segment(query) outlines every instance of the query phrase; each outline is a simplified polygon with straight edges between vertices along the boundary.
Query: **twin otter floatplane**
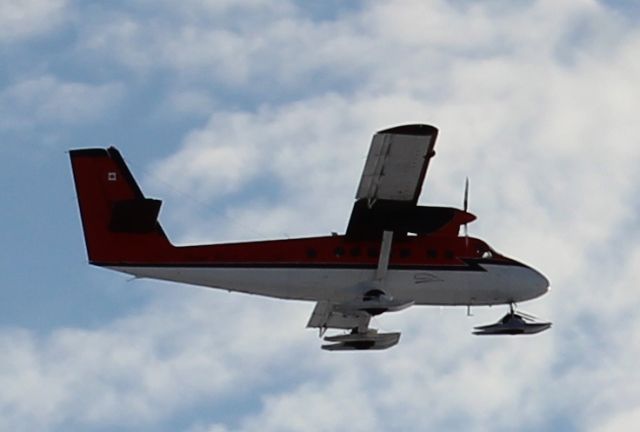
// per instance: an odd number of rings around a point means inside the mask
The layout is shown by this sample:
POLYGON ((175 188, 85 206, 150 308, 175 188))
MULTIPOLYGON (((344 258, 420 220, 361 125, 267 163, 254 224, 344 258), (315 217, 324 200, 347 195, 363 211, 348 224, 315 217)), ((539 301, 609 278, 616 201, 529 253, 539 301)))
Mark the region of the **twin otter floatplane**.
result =
POLYGON ((381 131, 374 135, 345 235, 321 237, 178 247, 171 244, 157 220, 161 202, 144 196, 116 148, 72 150, 70 154, 90 264, 141 277, 166 280, 278 298, 317 302, 307 326, 319 329, 322 337, 327 329, 349 330, 344 334, 324 337, 326 350, 385 349, 398 343, 401 333, 380 333, 368 326, 372 316, 417 305, 473 306, 507 304, 510 310, 498 323, 475 328, 475 334, 529 334, 543 331, 551 326, 514 309, 514 304, 541 296, 548 291, 549 282, 542 274, 530 267, 498 253, 481 240, 467 235, 466 225, 476 217, 467 211, 466 187, 464 210, 447 207, 418 206, 417 202, 430 160, 435 155, 434 146, 438 131, 434 126, 416 124, 395 127, 381 131))

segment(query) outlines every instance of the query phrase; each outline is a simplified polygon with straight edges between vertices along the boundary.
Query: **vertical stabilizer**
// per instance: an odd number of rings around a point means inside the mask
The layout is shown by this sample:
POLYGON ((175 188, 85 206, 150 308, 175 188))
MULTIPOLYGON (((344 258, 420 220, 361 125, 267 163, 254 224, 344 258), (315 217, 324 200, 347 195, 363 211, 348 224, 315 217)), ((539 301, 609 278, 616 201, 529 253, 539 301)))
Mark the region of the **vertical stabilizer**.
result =
POLYGON ((168 240, 157 219, 162 201, 145 197, 136 182, 117 149, 112 147, 107 149, 86 149, 70 151, 70 155, 86 244, 89 262, 98 265, 108 265, 130 263, 142 264, 167 258, 173 247, 168 240))

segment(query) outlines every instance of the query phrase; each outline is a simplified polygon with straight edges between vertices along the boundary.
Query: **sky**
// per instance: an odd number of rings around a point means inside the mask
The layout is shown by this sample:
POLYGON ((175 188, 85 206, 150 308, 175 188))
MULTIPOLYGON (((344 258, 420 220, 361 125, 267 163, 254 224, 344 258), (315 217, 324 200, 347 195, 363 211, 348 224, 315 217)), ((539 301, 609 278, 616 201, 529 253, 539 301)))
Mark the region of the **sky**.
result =
POLYGON ((490 1, 443 0, 331 1, 202 0, 166 1, 0 0, 0 242, 0 429, 20 431, 152 431, 156 432, 469 430, 474 431, 601 431, 633 430, 640 421, 640 327, 638 277, 640 258, 640 151, 637 118, 640 107, 640 8, 628 2, 584 0, 490 1), (316 331, 304 328, 314 304, 276 300, 157 281, 137 280, 87 264, 67 150, 76 148, 118 146, 147 196, 164 199, 160 221, 176 245, 318 235, 344 231, 373 132, 406 123, 429 123, 440 129, 435 158, 430 165, 420 204, 460 206, 466 176, 471 179, 469 209, 479 217, 468 229, 502 253, 533 265, 551 279, 551 292, 520 307, 554 323, 553 329, 533 337, 479 338, 471 335, 472 326, 493 322, 505 314, 505 307, 474 308, 469 318, 464 308, 415 307, 373 319, 375 328, 402 332, 401 344, 382 352, 331 353, 322 351, 316 331))

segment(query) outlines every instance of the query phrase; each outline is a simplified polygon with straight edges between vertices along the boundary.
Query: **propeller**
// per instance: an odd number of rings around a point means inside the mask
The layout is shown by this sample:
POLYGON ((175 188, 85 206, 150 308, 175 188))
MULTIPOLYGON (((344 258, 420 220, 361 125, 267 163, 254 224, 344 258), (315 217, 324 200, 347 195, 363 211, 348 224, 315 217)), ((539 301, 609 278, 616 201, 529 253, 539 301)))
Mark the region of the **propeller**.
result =
MULTIPOLYGON (((463 203, 463 209, 466 213, 468 209, 469 182, 469 177, 466 177, 465 184, 463 203)), ((468 240, 468 226, 467 228, 468 223, 466 221, 464 224, 464 235, 467 242, 468 240)))
POLYGON ((469 183, 469 177, 466 177, 465 184, 464 196, 463 207, 464 211, 466 212, 468 208, 468 203, 469 183))

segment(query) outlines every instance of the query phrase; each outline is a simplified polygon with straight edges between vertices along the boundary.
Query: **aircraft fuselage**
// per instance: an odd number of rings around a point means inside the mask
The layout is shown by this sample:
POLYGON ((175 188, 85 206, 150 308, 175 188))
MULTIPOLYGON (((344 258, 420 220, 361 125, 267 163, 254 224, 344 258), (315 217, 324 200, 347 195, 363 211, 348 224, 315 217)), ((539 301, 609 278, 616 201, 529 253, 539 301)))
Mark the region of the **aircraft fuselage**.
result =
MULTIPOLYGON (((138 277, 159 279, 285 299, 316 301, 333 301, 350 295, 353 289, 374 279, 380 244, 375 242, 355 242, 346 240, 343 236, 199 246, 175 247, 172 255, 176 260, 163 262, 160 258, 148 262, 94 263, 138 277)), ((492 305, 526 301, 542 295, 548 290, 549 283, 545 277, 532 268, 495 252, 479 239, 461 237, 409 236, 395 242, 383 289, 395 298, 412 300, 419 305, 492 305)))

